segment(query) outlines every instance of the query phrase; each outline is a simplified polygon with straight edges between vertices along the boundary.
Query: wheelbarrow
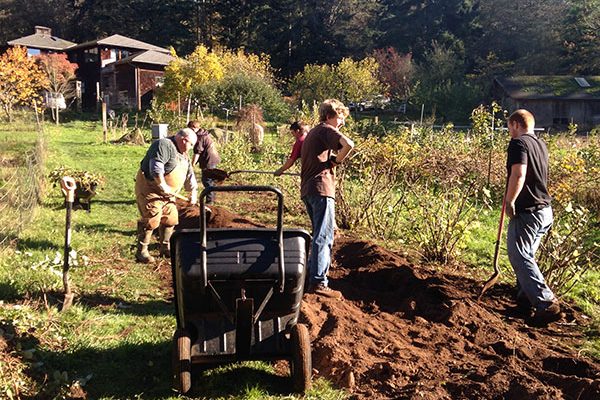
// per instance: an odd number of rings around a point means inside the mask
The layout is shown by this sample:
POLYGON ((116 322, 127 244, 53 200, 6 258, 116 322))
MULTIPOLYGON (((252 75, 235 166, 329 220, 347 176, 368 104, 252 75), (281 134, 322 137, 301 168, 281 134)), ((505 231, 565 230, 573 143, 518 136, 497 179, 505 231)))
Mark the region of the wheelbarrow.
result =
POLYGON ((224 186, 207 188, 200 194, 200 229, 183 229, 175 233, 171 239, 171 256, 177 325, 173 340, 173 364, 174 386, 181 393, 187 393, 192 385, 192 364, 218 364, 249 360, 273 360, 284 359, 289 361, 294 391, 303 392, 310 387, 312 366, 310 340, 307 326, 298 323, 306 274, 310 235, 302 229, 283 229, 283 195, 279 189, 269 186, 224 186), (276 228, 206 228, 205 196, 212 191, 272 192, 277 195, 278 203, 276 228))

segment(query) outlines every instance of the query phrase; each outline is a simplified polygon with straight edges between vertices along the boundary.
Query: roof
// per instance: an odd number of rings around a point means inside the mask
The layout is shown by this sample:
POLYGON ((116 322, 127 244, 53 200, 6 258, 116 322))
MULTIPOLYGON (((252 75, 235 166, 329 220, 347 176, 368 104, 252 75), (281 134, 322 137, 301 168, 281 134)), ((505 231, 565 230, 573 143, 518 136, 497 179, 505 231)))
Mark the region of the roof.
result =
POLYGON ((8 45, 15 46, 24 46, 30 48, 42 49, 49 50, 64 50, 68 48, 72 47, 76 45, 76 43, 68 41, 58 37, 46 34, 36 33, 31 35, 12 40, 7 42, 8 45))
POLYGON ((169 53, 170 50, 134 39, 126 37, 121 35, 115 34, 102 39, 87 42, 74 46, 68 50, 72 50, 90 48, 100 46, 106 46, 145 50, 153 50, 158 52, 169 53))
POLYGON ((565 75, 563 76, 520 76, 495 78, 496 81, 511 98, 516 99, 551 99, 574 100, 600 100, 600 76, 577 76, 565 75), (581 87, 575 78, 584 78, 589 83, 589 87, 581 87))
POLYGON ((165 66, 169 64, 174 58, 174 57, 169 54, 152 50, 146 50, 148 51, 139 52, 115 62, 113 65, 117 65, 127 63, 142 63, 158 65, 165 66))

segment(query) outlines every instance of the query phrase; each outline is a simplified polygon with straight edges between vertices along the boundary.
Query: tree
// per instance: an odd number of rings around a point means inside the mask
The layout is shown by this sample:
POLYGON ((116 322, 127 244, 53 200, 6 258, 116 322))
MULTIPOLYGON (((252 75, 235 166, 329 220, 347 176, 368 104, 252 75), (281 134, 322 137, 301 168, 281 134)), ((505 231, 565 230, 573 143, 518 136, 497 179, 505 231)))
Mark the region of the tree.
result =
POLYGON ((34 102, 40 99, 40 91, 46 84, 46 78, 33 58, 28 57, 26 49, 22 47, 14 47, 7 50, 4 54, 0 56, 0 103, 6 116, 10 122, 13 116, 13 110, 16 105, 22 105, 29 106, 34 104, 34 102))
POLYGON ((565 21, 566 26, 565 43, 566 62, 571 68, 571 73, 588 74, 596 74, 600 69, 600 0, 587 0, 582 2, 571 2, 571 6, 565 21))
POLYGON ((431 50, 426 52, 424 61, 417 66, 416 78, 418 82, 415 91, 415 101, 419 104, 424 104, 432 110, 432 114, 447 121, 458 122, 467 121, 471 111, 481 96, 477 87, 467 80, 464 60, 453 50, 434 42, 431 50))
POLYGON ((384 86, 378 81, 377 72, 379 67, 375 59, 371 56, 359 61, 355 61, 349 58, 344 58, 336 65, 308 65, 292 79, 290 86, 300 101, 310 104, 320 102, 328 98, 336 98, 344 102, 355 102, 365 99, 382 92, 384 86))
POLYGON ((188 109, 188 113, 191 102, 193 93, 205 93, 205 88, 207 84, 217 81, 219 81, 223 78, 224 72, 219 57, 216 53, 209 51, 207 47, 200 45, 191 54, 184 58, 179 58, 173 49, 172 54, 176 58, 165 67, 164 82, 157 95, 158 102, 161 103, 172 101, 180 101, 180 98, 187 99, 188 109))
POLYGON ((375 50, 372 54, 379 66, 378 74, 382 83, 387 86, 391 97, 400 100, 407 100, 412 89, 414 73, 414 66, 412 62, 412 54, 408 53, 403 55, 398 53, 393 47, 375 50))
POLYGON ((59 122, 59 114, 60 110, 59 103, 59 98, 66 100, 75 97, 75 91, 74 82, 76 77, 75 73, 77 69, 77 64, 69 62, 66 54, 44 54, 36 57, 38 64, 47 77, 45 88, 48 92, 49 96, 54 99, 55 107, 51 108, 53 116, 58 126, 59 122))

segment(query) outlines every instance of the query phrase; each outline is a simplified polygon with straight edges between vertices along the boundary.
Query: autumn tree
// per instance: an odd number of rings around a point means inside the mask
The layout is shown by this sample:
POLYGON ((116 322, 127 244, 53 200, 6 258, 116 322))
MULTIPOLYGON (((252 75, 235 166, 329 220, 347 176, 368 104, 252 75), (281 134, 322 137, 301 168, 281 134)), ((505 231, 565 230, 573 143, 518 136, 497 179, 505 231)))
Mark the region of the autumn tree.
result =
POLYGON ((158 102, 180 101, 180 99, 187 99, 188 115, 193 93, 204 93, 202 87, 211 82, 220 81, 223 77, 223 67, 217 54, 209 50, 206 46, 200 45, 190 54, 183 58, 177 56, 176 52, 172 49, 172 55, 176 58, 165 67, 164 79, 164 83, 158 94, 158 102))
POLYGON ((47 78, 36 63, 34 59, 28 57, 26 49, 22 47, 14 47, 7 50, 4 54, 0 56, 0 103, 9 122, 12 121, 14 107, 18 105, 31 106, 35 101, 40 99, 40 91, 46 84, 47 78))
POLYGON ((67 100, 74 97, 76 93, 74 84, 76 77, 75 73, 77 69, 77 64, 69 62, 66 54, 44 54, 36 57, 38 65, 47 76, 45 88, 47 90, 49 98, 54 100, 51 108, 52 114, 56 124, 59 124, 59 113, 61 108, 59 103, 59 99, 63 100, 67 100))
POLYGON ((389 94, 392 98, 403 100, 408 99, 412 89, 414 74, 414 66, 412 62, 412 53, 402 54, 398 53, 393 47, 375 50, 372 54, 379 66, 379 77, 383 84, 387 86, 389 94))
POLYGON ((370 97, 383 91, 384 87, 377 78, 379 66, 376 60, 371 56, 359 61, 355 61, 349 58, 344 58, 336 65, 307 65, 302 72, 298 73, 291 81, 291 87, 299 100, 309 104, 314 102, 318 103, 328 98, 336 98, 344 102, 356 102, 370 97))

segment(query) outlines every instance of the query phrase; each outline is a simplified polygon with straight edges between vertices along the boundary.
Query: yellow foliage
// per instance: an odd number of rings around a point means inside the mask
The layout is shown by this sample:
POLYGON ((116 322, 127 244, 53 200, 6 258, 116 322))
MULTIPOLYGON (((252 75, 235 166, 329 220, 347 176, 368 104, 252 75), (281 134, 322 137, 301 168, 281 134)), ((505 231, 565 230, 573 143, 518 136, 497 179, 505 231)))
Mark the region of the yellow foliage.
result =
POLYGON ((12 116, 13 107, 17 105, 23 105, 28 106, 32 105, 35 100, 40 100, 40 91, 47 83, 47 77, 38 66, 33 58, 28 57, 26 49, 22 47, 15 47, 7 49, 7 52, 0 56, 0 104, 3 108, 5 113, 10 120, 12 116))

